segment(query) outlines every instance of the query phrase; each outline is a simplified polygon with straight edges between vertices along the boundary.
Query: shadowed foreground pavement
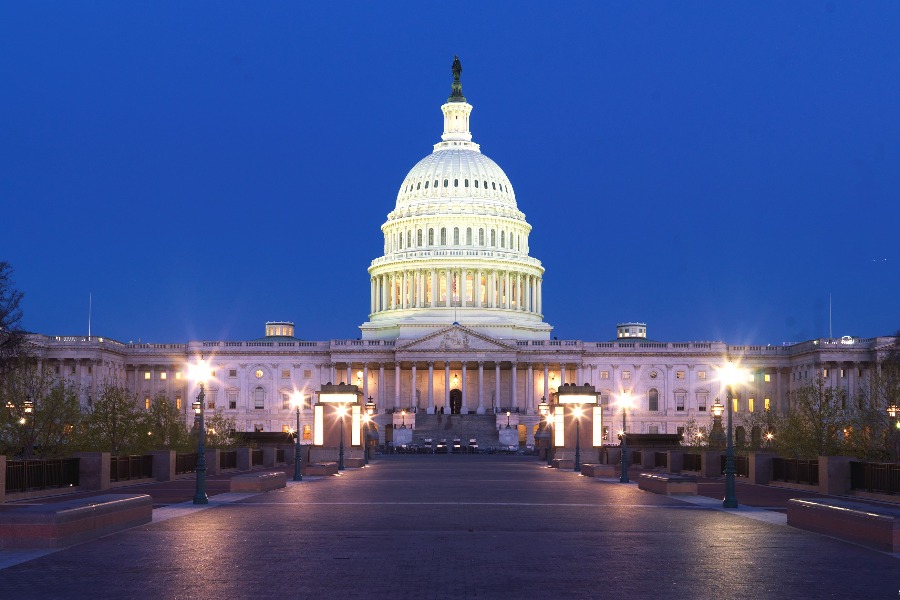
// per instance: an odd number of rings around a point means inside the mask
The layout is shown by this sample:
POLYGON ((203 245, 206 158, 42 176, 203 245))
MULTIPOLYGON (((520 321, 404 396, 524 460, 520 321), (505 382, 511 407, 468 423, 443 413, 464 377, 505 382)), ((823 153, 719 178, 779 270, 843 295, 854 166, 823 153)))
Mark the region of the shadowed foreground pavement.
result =
MULTIPOLYGON (((858 598, 894 598, 900 593, 900 562, 897 557, 770 522, 784 517, 769 511, 721 512, 713 501, 689 503, 640 491, 635 486, 590 479, 546 468, 536 459, 508 456, 447 456, 384 456, 369 468, 348 470, 340 477, 310 479, 282 490, 254 496, 215 495, 207 509, 176 505, 154 511, 154 523, 46 555, 0 570, 0 598, 419 598, 858 598)), ((8 565, 14 553, 3 552, 0 561, 8 565)))

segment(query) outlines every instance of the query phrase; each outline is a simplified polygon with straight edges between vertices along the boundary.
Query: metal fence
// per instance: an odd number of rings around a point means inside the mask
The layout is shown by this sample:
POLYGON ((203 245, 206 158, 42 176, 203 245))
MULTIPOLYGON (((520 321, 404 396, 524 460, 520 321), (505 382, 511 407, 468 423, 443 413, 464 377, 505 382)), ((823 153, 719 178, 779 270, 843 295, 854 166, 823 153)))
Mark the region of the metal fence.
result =
POLYGON ((697 453, 685 453, 683 456, 683 470, 690 471, 701 471, 701 454, 697 453))
POLYGON ((153 455, 132 455, 128 456, 110 456, 110 481, 115 482, 141 478, 149 478, 153 476, 153 455))
POLYGON ((668 452, 655 452, 654 462, 655 468, 668 468, 668 452))
POLYGON ((264 462, 263 457, 263 449, 255 449, 251 451, 251 466, 262 466, 264 462))
POLYGON ((221 470, 230 469, 237 469, 237 450, 224 450, 219 453, 219 466, 221 470))
POLYGON ((80 458, 69 458, 67 459, 30 460, 8 460, 6 466, 6 493, 13 493, 54 488, 73 487, 79 485, 79 476, 80 458))
POLYGON ((280 463, 284 463, 285 461, 285 450, 282 448, 277 448, 276 451, 276 456, 275 458, 276 462, 280 463))
POLYGON ((872 492, 895 494, 900 493, 900 464, 892 463, 873 463, 850 461, 851 479, 851 489, 872 492))
MULTIPOLYGON (((749 478, 749 457, 737 455, 734 457, 735 463, 736 476, 749 478)), ((721 455, 721 469, 724 473, 726 461, 726 455, 721 455)))
POLYGON ((196 471, 197 457, 196 453, 180 453, 176 455, 176 465, 175 474, 182 474, 191 473, 196 471))
POLYGON ((819 483, 818 459, 812 460, 788 459, 776 457, 772 459, 772 480, 786 482, 817 486, 819 483))
POLYGON ((631 465, 642 465, 642 450, 631 450, 631 465))

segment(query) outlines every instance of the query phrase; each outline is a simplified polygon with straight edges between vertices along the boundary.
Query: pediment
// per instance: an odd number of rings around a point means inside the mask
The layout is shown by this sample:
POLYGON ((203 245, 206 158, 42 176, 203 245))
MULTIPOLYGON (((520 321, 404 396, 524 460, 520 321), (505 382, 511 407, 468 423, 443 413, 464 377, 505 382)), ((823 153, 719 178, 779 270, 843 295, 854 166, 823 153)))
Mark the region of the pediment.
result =
POLYGON ((515 347, 503 342, 459 325, 453 325, 417 339, 408 341, 402 345, 398 344, 395 350, 404 352, 411 351, 449 352, 472 351, 500 351, 505 352, 516 351, 515 347))

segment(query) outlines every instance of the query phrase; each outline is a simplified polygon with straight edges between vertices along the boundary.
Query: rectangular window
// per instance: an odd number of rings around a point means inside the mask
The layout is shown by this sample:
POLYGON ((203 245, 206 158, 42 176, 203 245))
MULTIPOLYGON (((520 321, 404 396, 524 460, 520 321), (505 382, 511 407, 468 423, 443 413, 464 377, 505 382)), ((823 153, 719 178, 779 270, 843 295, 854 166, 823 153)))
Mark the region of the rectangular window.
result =
POLYGON ((748 375, 748 382, 754 382, 755 378, 755 375, 751 373, 751 374, 748 375))
POLYGON ((735 398, 732 399, 733 405, 732 409, 734 413, 739 412, 739 399, 735 397, 735 398))
POLYGON ((282 406, 283 410, 290 410, 291 406, 290 405, 290 395, 287 393, 283 393, 281 394, 282 400, 282 406))
POLYGON ((765 398, 764 401, 764 408, 765 412, 769 412, 771 407, 770 404, 770 400, 769 398, 765 398))
POLYGON ((237 377, 237 369, 230 369, 229 372, 229 377, 233 378, 236 377, 237 377))
POLYGON ((291 377, 290 369, 283 369, 281 372, 281 377, 287 379, 291 377))
POLYGON ((608 380, 609 378, 609 371, 601 371, 600 375, 600 379, 603 380, 608 380))
POLYGON ((159 379, 162 380, 166 380, 167 378, 167 373, 165 372, 160 372, 159 375, 159 379))
POLYGON ((698 379, 701 380, 705 380, 707 375, 706 371, 698 371, 698 379))
POLYGON ((676 371, 676 379, 685 379, 685 371, 676 371))
POLYGON ((215 401, 208 401, 207 405, 207 409, 211 410, 215 410, 215 401))
POLYGON ((755 405, 755 401, 753 397, 749 397, 751 398, 748 398, 748 408, 749 412, 754 412, 755 405))
POLYGON ((145 410, 150 410, 151 404, 151 398, 148 396, 144 398, 145 410))
POLYGON ((181 380, 182 378, 182 373, 180 372, 176 372, 175 375, 175 379, 177 380, 181 380))
POLYGON ((603 439, 605 440, 609 440, 609 428, 608 426, 604 426, 603 429, 603 439))
POLYGON ((282 433, 292 433, 293 431, 290 425, 283 425, 282 428, 282 433))
POLYGON ((829 369, 825 368, 824 370, 823 368, 823 378, 828 378, 829 376, 829 369))
POLYGON ((764 377, 764 382, 769 382, 771 381, 771 377, 770 374, 765 374, 764 377))
POLYGON ((88 366, 88 374, 92 374, 92 366, 88 366))
POLYGON ((182 409, 182 400, 181 396, 176 396, 175 400, 175 404, 176 410, 181 411, 182 409))
POLYGON ((706 411, 708 396, 706 393, 698 393, 697 396, 698 407, 698 411, 706 411))
POLYGON ((684 411, 685 409, 686 393, 677 392, 675 393, 676 411, 684 411))
POLYGON ((659 411, 658 402, 658 393, 653 393, 657 390, 651 390, 651 392, 648 396, 648 411, 659 411))
POLYGON ((237 408, 238 392, 236 391, 228 391, 227 394, 228 407, 230 410, 234 410, 237 408))
POLYGON ((648 433, 653 434, 657 434, 659 433, 659 429, 658 425, 650 425, 648 429, 648 433))
POLYGON ((307 379, 311 378, 312 377, 312 373, 311 370, 304 370, 303 373, 303 377, 307 379))
POLYGON ((145 371, 144 374, 144 380, 150 380, 151 378, 151 374, 149 371, 145 371))
POLYGON ((676 431, 679 436, 683 439, 684 433, 684 427, 680 427, 677 427, 676 431))
POLYGON ((71 374, 74 375, 76 374, 76 366, 72 366, 71 369, 71 374))
POLYGON ((603 407, 608 407, 609 405, 609 394, 607 393, 601 393, 600 400, 602 408, 603 407))
POLYGON ((312 439, 312 435, 311 426, 307 424, 306 424, 302 426, 303 432, 302 439, 305 440, 310 440, 312 439))
POLYGON ((254 432, 258 433, 264 431, 264 426, 261 424, 255 424, 254 427, 254 432))
POLYGON ((845 369, 841 368, 840 371, 840 378, 842 378, 842 379, 846 377, 846 374, 845 369))
POLYGON ((622 379, 625 380, 629 380, 631 377, 631 372, 629 371, 623 371, 622 374, 622 379))

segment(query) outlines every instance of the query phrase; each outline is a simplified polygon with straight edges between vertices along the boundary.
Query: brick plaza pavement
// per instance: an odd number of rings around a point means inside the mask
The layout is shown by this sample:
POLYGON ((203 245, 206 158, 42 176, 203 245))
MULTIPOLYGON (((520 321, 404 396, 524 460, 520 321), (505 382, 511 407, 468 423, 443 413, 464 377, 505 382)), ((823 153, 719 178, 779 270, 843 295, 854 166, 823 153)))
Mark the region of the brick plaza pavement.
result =
MULTIPOLYGON (((689 502, 642 492, 636 486, 580 477, 571 472, 544 468, 541 462, 525 456, 385 456, 366 469, 349 469, 341 477, 312 478, 279 491, 256 495, 219 494, 204 510, 181 504, 155 510, 153 523, 0 569, 0 598, 371 598, 511 598, 889 598, 900 594, 900 558, 782 525, 784 515, 759 509, 719 510, 717 501, 699 496, 689 502)), ((24 555, 0 551, 0 565, 14 563, 24 555)))

